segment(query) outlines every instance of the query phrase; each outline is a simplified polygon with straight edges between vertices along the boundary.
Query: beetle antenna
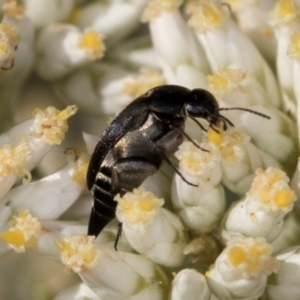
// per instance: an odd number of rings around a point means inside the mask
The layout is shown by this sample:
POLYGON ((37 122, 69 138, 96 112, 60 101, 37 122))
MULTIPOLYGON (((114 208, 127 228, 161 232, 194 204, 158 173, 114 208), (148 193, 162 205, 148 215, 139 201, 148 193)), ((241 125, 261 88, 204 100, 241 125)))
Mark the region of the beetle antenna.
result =
POLYGON ((207 128, 206 130, 201 123, 196 119, 193 117, 189 116, 189 118, 193 120, 203 131, 207 132, 207 128))
POLYGON ((267 119, 271 119, 271 117, 264 114, 250 109, 238 107, 233 107, 231 108, 219 108, 219 111, 224 110, 241 110, 249 112, 257 115, 267 119))

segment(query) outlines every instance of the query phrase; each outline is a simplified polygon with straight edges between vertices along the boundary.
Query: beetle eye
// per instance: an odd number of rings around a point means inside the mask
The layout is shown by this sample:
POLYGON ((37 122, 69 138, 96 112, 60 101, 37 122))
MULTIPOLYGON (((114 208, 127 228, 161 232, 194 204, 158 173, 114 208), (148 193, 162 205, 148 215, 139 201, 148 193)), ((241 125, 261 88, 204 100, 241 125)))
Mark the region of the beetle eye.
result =
POLYGON ((192 116, 193 117, 207 118, 209 114, 208 115, 207 108, 200 104, 199 106, 199 101, 197 104, 192 102, 190 102, 186 104, 186 108, 188 115, 192 116))

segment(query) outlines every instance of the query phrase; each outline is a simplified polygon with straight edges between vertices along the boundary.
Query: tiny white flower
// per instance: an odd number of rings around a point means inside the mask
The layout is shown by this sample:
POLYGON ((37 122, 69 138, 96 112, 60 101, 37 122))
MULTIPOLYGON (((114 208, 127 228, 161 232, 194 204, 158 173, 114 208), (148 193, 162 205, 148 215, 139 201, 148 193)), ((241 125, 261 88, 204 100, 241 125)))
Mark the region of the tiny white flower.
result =
POLYGON ((40 76, 46 79, 51 80, 58 79, 79 67, 86 65, 92 61, 103 57, 106 48, 103 41, 104 36, 91 29, 85 29, 83 33, 79 28, 72 25, 62 24, 52 24, 43 29, 38 38, 37 49, 37 55, 36 69, 40 76))
MULTIPOLYGON (((24 10, 22 5, 18 4, 14 1, 7 1, 3 7, 3 11, 4 15, 2 21, 3 22, 2 26, 11 26, 17 32, 19 37, 16 37, 15 45, 11 44, 15 53, 12 58, 12 63, 13 67, 9 69, 6 73, 2 73, 0 77, 0 82, 3 86, 3 90, 2 94, 7 90, 12 90, 12 92, 16 92, 16 88, 25 78, 31 70, 33 65, 34 57, 34 29, 31 20, 25 16, 24 10), (13 82, 15 89, 11 89, 10 84, 13 82)), ((4 37, 1 37, 2 43, 6 43, 4 37)), ((9 39, 13 42, 12 38, 9 39)))
POLYGON ((211 293, 206 281, 205 277, 200 273, 195 270, 191 269, 184 269, 177 273, 172 283, 171 300, 180 300, 184 299, 195 300, 210 300, 211 293))
POLYGON ((280 263, 280 268, 278 273, 274 274, 269 278, 265 293, 268 298, 274 300, 288 299, 295 300, 299 298, 300 289, 298 283, 300 275, 300 257, 299 246, 294 246, 296 247, 291 247, 284 250, 276 256, 276 257, 280 263))
POLYGON ((230 209, 228 214, 223 221, 222 232, 222 237, 225 242, 231 239, 233 236, 240 235, 248 237, 264 237, 270 242, 278 236, 281 230, 283 219, 288 212, 292 210, 294 202, 296 198, 294 191, 292 191, 288 185, 289 180, 285 174, 285 173, 278 169, 269 167, 265 172, 261 169, 257 169, 256 176, 253 181, 251 188, 244 199, 234 204, 230 209))
POLYGON ((34 182, 14 188, 8 193, 2 201, 8 201, 14 209, 21 210, 26 208, 37 217, 43 220, 49 220, 57 218, 74 203, 85 188, 85 180, 88 163, 88 158, 83 154, 78 153, 78 157, 74 158, 74 156, 69 157, 69 161, 67 166, 65 166, 55 173, 34 182), (39 205, 41 202, 41 198, 44 205, 39 205))
POLYGON ((103 300, 120 299, 127 297, 134 297, 142 299, 164 299, 167 295, 169 282, 166 276, 160 268, 144 257, 136 254, 127 253, 115 250, 102 245, 93 244, 94 237, 89 237, 85 235, 75 235, 64 239, 57 241, 57 246, 61 254, 61 258, 66 267, 66 271, 72 270, 78 273, 84 282, 89 285, 94 292, 103 300))
POLYGON ((101 300, 86 284, 82 283, 80 284, 78 284, 67 289, 58 294, 54 299, 55 300, 67 300, 71 299, 78 300, 101 300))
POLYGON ((42 225, 38 219, 30 214, 28 210, 23 210, 17 215, 12 217, 9 223, 10 223, 9 229, 0 233, 0 239, 8 244, 10 248, 11 248, 17 252, 24 252, 26 248, 36 248, 37 244, 38 237, 42 231, 42 225))
POLYGON ((115 198, 118 203, 116 214, 119 220, 123 225, 123 230, 129 243, 135 250, 149 258, 153 261, 161 265, 172 267, 181 265, 185 259, 183 251, 187 238, 185 229, 179 218, 167 210, 161 207, 163 203, 163 199, 156 198, 152 193, 140 188, 141 189, 134 189, 132 193, 128 192, 121 198, 118 194, 115 198), (160 232, 159 236, 156 232, 160 232))
POLYGON ((41 27, 54 22, 65 21, 68 17, 72 10, 75 4, 74 0, 55 1, 49 0, 24 0, 25 6, 25 10, 26 14, 33 22, 37 27, 41 27))
POLYGON ((277 59, 276 64, 278 77, 280 82, 282 95, 284 102, 286 110, 291 112, 294 117, 297 114, 296 109, 296 102, 294 89, 293 68, 294 62, 290 58, 288 54, 290 53, 289 46, 291 37, 295 31, 300 31, 300 5, 295 1, 291 0, 281 1, 283 0, 277 2, 274 8, 270 14, 270 20, 274 28, 276 34, 277 46, 277 59))
POLYGON ((214 71, 221 66, 227 67, 231 65, 235 65, 244 69, 257 79, 257 80, 269 96, 270 103, 273 103, 276 107, 280 106, 280 102, 279 93, 276 80, 270 68, 250 39, 243 35, 235 23, 230 17, 230 11, 228 7, 217 2, 219 1, 207 1, 195 2, 191 1, 187 6, 186 10, 190 17, 188 24, 194 28, 200 41, 204 48, 208 59, 214 71), (231 44, 229 48, 223 46, 231 44))
POLYGON ((220 155, 217 148, 211 143, 201 143, 200 146, 207 151, 204 151, 198 148, 190 142, 184 142, 175 154, 179 161, 180 171, 184 179, 198 186, 193 186, 182 180, 182 179, 177 173, 174 177, 172 187, 172 202, 178 214, 186 226, 195 232, 199 233, 211 231, 223 215, 225 207, 224 191, 220 184, 222 173, 220 163, 220 155))
POLYGON ((115 43, 131 32, 139 22, 140 15, 148 0, 135 0, 131 1, 121 0, 116 1, 100 2, 94 2, 88 3, 81 8, 75 9, 75 15, 73 18, 73 22, 82 28, 91 28, 97 32, 100 32, 106 36, 109 43, 115 43))
POLYGON ((276 259, 271 257, 272 249, 271 245, 266 243, 263 238, 249 238, 245 239, 240 239, 232 240, 216 260, 215 264, 211 266, 209 270, 206 274, 207 281, 212 293, 219 298, 232 299, 247 299, 251 300, 258 299, 263 293, 267 283, 267 276, 273 272, 277 272, 279 268, 279 265, 276 259))
POLYGON ((4 71, 12 69, 14 66, 14 53, 17 49, 18 44, 20 39, 20 36, 17 30, 12 26, 8 24, 2 23, 0 25, 0 34, 1 38, 0 47, 0 68, 4 71))
POLYGON ((94 267, 97 263, 100 258, 100 253, 93 242, 95 237, 84 235, 79 236, 72 236, 56 242, 56 245, 61 255, 62 262, 66 267, 65 271, 70 272, 68 271, 72 270, 76 273, 83 272, 87 272, 87 270, 94 267))
POLYGON ((279 166, 278 162, 273 159, 250 143, 250 137, 240 128, 231 127, 225 131, 221 129, 217 132, 210 128, 207 133, 207 140, 215 145, 219 149, 221 158, 220 160, 222 172, 222 183, 229 189, 234 192, 242 195, 249 189, 256 169, 261 166, 265 166, 266 167, 271 165, 275 166, 279 166))
POLYGON ((274 65, 276 57, 276 42, 273 29, 270 25, 266 16, 274 6, 274 1, 272 0, 257 1, 253 0, 240 1, 230 0, 225 1, 229 4, 235 15, 239 26, 247 35, 254 43, 255 45, 269 62, 271 66, 274 65))
POLYGON ((182 1, 160 1, 154 0, 150 1, 142 17, 143 22, 149 21, 149 25, 151 34, 152 41, 161 61, 161 66, 168 83, 171 84, 179 84, 191 88, 206 86, 205 78, 206 73, 210 70, 204 52, 193 31, 189 28, 180 14, 177 8, 181 5, 182 1))

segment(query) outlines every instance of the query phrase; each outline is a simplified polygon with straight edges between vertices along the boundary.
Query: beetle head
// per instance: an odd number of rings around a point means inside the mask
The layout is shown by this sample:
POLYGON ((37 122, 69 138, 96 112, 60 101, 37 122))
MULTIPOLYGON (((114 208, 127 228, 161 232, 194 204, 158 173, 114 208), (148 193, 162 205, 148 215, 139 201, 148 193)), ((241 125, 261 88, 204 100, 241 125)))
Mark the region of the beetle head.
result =
POLYGON ((213 130, 218 131, 215 127, 220 126, 222 122, 223 130, 227 130, 227 124, 234 127, 234 124, 227 118, 220 114, 220 111, 229 110, 239 110, 246 111, 267 119, 270 119, 270 117, 264 114, 250 109, 238 107, 224 108, 219 108, 218 102, 213 95, 209 92, 203 89, 193 89, 190 93, 185 107, 189 117, 192 119, 203 129, 202 125, 196 120, 193 118, 202 118, 208 121, 209 125, 213 130))
POLYGON ((189 97, 188 101, 186 101, 186 110, 189 116, 191 117, 202 118, 206 120, 211 124, 218 125, 218 124, 220 120, 219 110, 219 106, 217 101, 213 95, 209 92, 203 89, 193 89, 190 94, 189 97))

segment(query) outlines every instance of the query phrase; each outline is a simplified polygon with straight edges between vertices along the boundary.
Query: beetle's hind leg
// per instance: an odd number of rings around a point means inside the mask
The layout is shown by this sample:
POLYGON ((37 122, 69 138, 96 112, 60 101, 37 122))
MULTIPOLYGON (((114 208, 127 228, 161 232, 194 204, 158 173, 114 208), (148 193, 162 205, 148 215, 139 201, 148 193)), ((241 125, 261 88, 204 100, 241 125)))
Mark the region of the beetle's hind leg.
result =
POLYGON ((164 159, 174 170, 181 178, 183 181, 192 186, 198 187, 198 184, 195 184, 188 181, 177 168, 171 161, 169 158, 162 153, 162 155, 164 159))

